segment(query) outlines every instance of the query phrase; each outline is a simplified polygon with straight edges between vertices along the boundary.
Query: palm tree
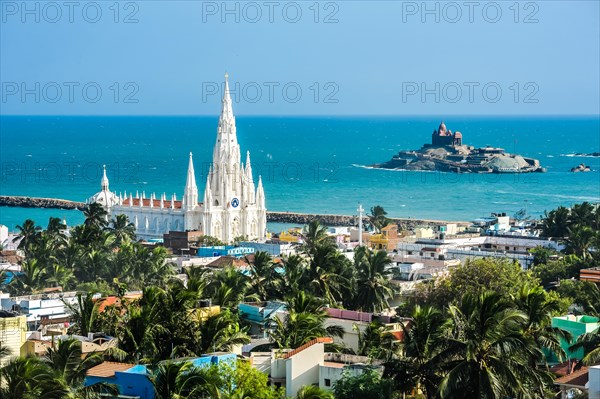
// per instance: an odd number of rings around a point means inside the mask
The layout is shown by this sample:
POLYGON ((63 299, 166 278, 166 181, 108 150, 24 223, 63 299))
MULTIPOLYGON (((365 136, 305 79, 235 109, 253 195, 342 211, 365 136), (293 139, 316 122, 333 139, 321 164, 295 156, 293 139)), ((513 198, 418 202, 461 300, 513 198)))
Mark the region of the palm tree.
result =
POLYGON ((269 337, 271 341, 276 347, 281 349, 288 348, 296 348, 318 338, 325 337, 343 337, 344 333, 343 328, 337 325, 332 325, 325 327, 325 321, 327 317, 325 313, 297 313, 293 311, 289 311, 283 322, 277 317, 273 319, 273 324, 270 330, 269 337))
POLYGON ((584 202, 582 203, 573 205, 570 211, 570 225, 579 225, 592 227, 594 223, 595 218, 594 211, 594 205, 588 202, 584 202))
POLYGON ((391 260, 385 251, 374 252, 366 247, 358 247, 355 253, 354 260, 356 272, 356 285, 355 308, 368 312, 375 312, 383 310, 389 307, 389 299, 393 297, 395 291, 389 276, 391 272, 385 268, 391 263, 391 260))
POLYGON ((251 271, 250 278, 250 282, 252 287, 252 291, 256 294, 259 299, 264 301, 275 296, 277 291, 276 287, 280 278, 280 274, 275 269, 275 265, 271 256, 268 252, 259 251, 254 254, 253 260, 251 262, 246 256, 245 261, 249 266, 251 271))
POLYGON ((33 357, 18 357, 10 360, 5 366, 0 369, 0 399, 62 399, 66 396, 68 392, 67 388, 61 380, 56 377, 52 369, 42 362, 39 358, 33 357))
POLYGON ((129 221, 127 215, 121 214, 116 216, 116 218, 111 220, 110 225, 107 229, 109 231, 116 237, 116 242, 119 246, 122 242, 136 239, 135 238, 135 225, 129 221))
POLYGON ((201 335, 200 348, 195 352, 200 353, 223 351, 232 351, 235 346, 246 344, 250 343, 250 338, 244 329, 240 327, 238 315, 233 314, 229 309, 225 309, 216 315, 210 317, 200 325, 200 333, 201 335))
POLYGON ((66 229, 67 226, 58 218, 54 217, 50 217, 45 233, 49 235, 53 240, 60 239, 58 238, 64 239, 64 235, 62 234, 62 230, 66 229))
MULTIPOLYGON (((130 250, 128 254, 131 258, 132 266, 130 274, 125 276, 127 282, 139 289, 143 289, 144 286, 154 285, 160 287, 165 287, 167 283, 171 278, 174 273, 172 267, 172 263, 167 262, 168 252, 164 247, 157 247, 150 251, 138 243, 125 244, 125 249, 130 250)), ((118 272, 119 265, 115 263, 115 272, 118 272)), ((115 276, 108 274, 106 278, 114 278, 115 276)))
POLYGON ((390 220, 386 217, 387 213, 382 206, 377 205, 372 207, 370 211, 371 212, 368 216, 371 224, 377 232, 381 232, 381 229, 389 224, 390 220))
POLYGON ((95 300, 94 299, 94 293, 90 292, 85 294, 78 292, 76 296, 77 300, 76 304, 72 304, 63 300, 64 305, 68 309, 71 319, 75 322, 72 327, 73 331, 85 336, 87 336, 89 332, 94 332, 97 326, 98 309, 100 302, 95 300))
POLYGON ((223 307, 234 307, 241 302, 259 299, 255 295, 251 294, 252 286, 249 277, 241 273, 233 267, 227 267, 222 270, 214 274, 212 279, 207 287, 207 294, 213 298, 213 302, 223 307))
POLYGON ((46 271, 41 263, 36 259, 26 259, 21 265, 21 272, 15 275, 15 277, 9 284, 9 289, 16 294, 21 295, 31 294, 39 291, 45 286, 46 278, 46 271))
MULTIPOLYGON (((359 336, 359 342, 358 355, 367 356, 373 359, 389 360, 392 358, 397 345, 396 339, 386 327, 386 326, 378 322, 371 322, 366 326, 364 330, 359 336)), ((353 327, 358 331, 359 331, 358 325, 353 327)))
POLYGON ((561 359, 564 357, 565 353, 561 346, 561 339, 570 341, 571 337, 568 332, 551 326, 552 317, 558 314, 563 310, 560 300, 556 297, 551 297, 540 285, 533 287, 523 286, 514 299, 516 306, 528 317, 523 329, 525 336, 531 337, 539 349, 547 348, 556 354, 561 359))
POLYGON ((303 243, 302 249, 308 253, 313 253, 317 247, 323 245, 332 244, 333 242, 332 238, 327 235, 327 227, 323 225, 322 226, 318 220, 314 220, 304 227, 302 231, 301 236, 303 243))
POLYGON ((319 314, 323 313, 325 305, 326 305, 323 299, 314 296, 304 291, 298 291, 288 296, 286 296, 285 300, 288 306, 287 305, 288 310, 298 313, 308 313, 319 314))
POLYGON ((305 260, 300 255, 291 255, 283 259, 283 264, 284 272, 281 280, 278 281, 279 294, 276 298, 281 299, 286 295, 293 295, 298 292, 303 291, 307 288, 303 285, 303 280, 306 268, 305 260))
POLYGON ((527 315, 516 309, 496 293, 485 292, 478 296, 467 294, 459 307, 451 305, 448 310, 451 321, 451 336, 448 341, 448 348, 443 355, 447 360, 445 366, 449 371, 440 383, 439 393, 442 398, 454 397, 473 398, 496 398, 522 396, 528 396, 537 389, 541 389, 552 381, 548 374, 531 367, 531 364, 543 360, 543 354, 532 339, 527 338, 522 332, 527 323, 527 315))
POLYGON ((349 260, 340 252, 336 248, 332 240, 328 238, 315 241, 309 240, 303 248, 306 258, 306 263, 302 270, 302 275, 299 283, 302 289, 308 289, 310 293, 326 300, 332 305, 347 299, 351 298, 352 291, 353 269, 349 260))
POLYGON ((296 393, 296 399, 334 399, 333 392, 322 389, 317 386, 312 385, 308 385, 303 387, 296 393))
POLYGON ((101 204, 96 203, 92 203, 87 205, 83 212, 85 219, 84 225, 89 228, 100 230, 107 226, 107 219, 108 213, 101 204))
POLYGON ((177 362, 168 361, 162 362, 151 372, 150 379, 155 389, 156 399, 197 399, 209 397, 216 398, 220 397, 219 389, 223 381, 215 368, 202 368, 196 367, 190 362, 177 362))
POLYGON ((54 371, 55 378, 62 382, 67 388, 69 392, 66 397, 73 398, 87 398, 101 399, 100 394, 105 394, 118 395, 119 391, 117 386, 105 383, 99 383, 88 386, 83 385, 87 370, 103 362, 102 355, 98 352, 85 355, 82 352, 82 346, 81 342, 73 338, 59 341, 57 347, 49 348, 41 361, 54 371))
POLYGON ((568 233, 567 229, 571 223, 570 215, 570 211, 567 207, 559 206, 558 208, 549 212, 545 212, 544 215, 542 227, 542 235, 545 237, 565 237, 568 233))
POLYGON ((67 385, 72 386, 83 382, 87 370, 103 362, 102 355, 98 352, 89 354, 84 356, 82 350, 82 342, 74 338, 68 338, 70 339, 60 340, 56 346, 48 349, 42 361, 55 371, 59 378, 66 382, 67 385))
MULTIPOLYGON (((127 308, 127 313, 122 324, 118 328, 117 335, 119 342, 119 348, 128 354, 127 358, 133 361, 140 361, 144 360, 151 361, 157 358, 160 350, 159 346, 167 346, 165 342, 158 342, 162 336, 168 336, 169 332, 167 328, 159 322, 154 320, 152 316, 154 311, 142 306, 132 305, 127 308)), ((169 347, 165 349, 172 353, 170 344, 169 347)), ((162 311, 169 311, 167 308, 162 311)))
POLYGON ((55 263, 46 268, 47 280, 50 286, 57 287, 61 287, 65 288, 69 287, 75 278, 72 272, 67 268, 57 263, 55 263))
POLYGON ((591 227, 584 225, 574 225, 568 229, 568 236, 565 240, 566 245, 565 252, 568 254, 574 254, 579 257, 585 262, 592 256, 590 251, 596 238, 596 233, 591 227))
POLYGON ((401 324, 404 334, 404 338, 399 347, 397 357, 387 362, 385 370, 386 375, 393 378, 397 387, 405 393, 409 393, 416 389, 422 390, 428 398, 437 398, 437 388, 441 379, 442 366, 445 359, 442 355, 447 346, 446 342, 448 327, 448 318, 438 310, 432 307, 423 307, 416 305, 411 314, 410 324, 401 324))
POLYGON ((41 235, 41 227, 35 225, 34 221, 30 219, 26 219, 22 225, 17 225, 16 227, 19 233, 13 240, 13 242, 20 240, 18 248, 24 250, 27 255, 31 247, 37 243, 41 235))
POLYGON ((600 363, 600 328, 594 329, 594 331, 580 335, 577 340, 576 343, 569 347, 569 351, 576 351, 583 348, 584 352, 584 356, 582 360, 582 363, 589 366, 595 365, 600 363))

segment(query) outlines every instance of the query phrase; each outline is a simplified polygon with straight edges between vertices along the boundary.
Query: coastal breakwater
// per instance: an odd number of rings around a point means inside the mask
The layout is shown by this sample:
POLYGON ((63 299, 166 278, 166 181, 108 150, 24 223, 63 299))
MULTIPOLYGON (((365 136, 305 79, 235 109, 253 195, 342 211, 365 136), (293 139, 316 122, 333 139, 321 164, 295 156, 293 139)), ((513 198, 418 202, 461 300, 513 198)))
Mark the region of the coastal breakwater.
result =
MULTIPOLYGON (((299 226, 305 225, 314 220, 319 220, 322 224, 330 226, 356 226, 358 221, 356 216, 344 215, 296 213, 290 212, 279 212, 269 211, 267 214, 267 221, 275 223, 284 223, 295 224, 299 226)), ((0 206, 11 207, 60 209, 81 210, 85 209, 85 203, 61 199, 18 196, 0 196, 0 206)), ((428 226, 432 227, 442 225, 449 223, 448 221, 405 218, 390 218, 390 220, 398 225, 401 230, 412 230, 419 226, 428 226)), ((460 221, 455 222, 450 222, 460 225, 468 225, 471 223, 460 221)), ((369 218, 364 217, 362 222, 367 223, 369 218)))
POLYGON ((83 210, 85 207, 85 203, 61 199, 18 196, 0 196, 0 206, 12 207, 33 208, 65 209, 74 210, 83 210))
MULTIPOLYGON (((267 222, 298 224, 296 225, 301 226, 307 224, 313 220, 317 220, 325 225, 332 226, 358 226, 358 216, 325 214, 312 214, 285 212, 267 212, 267 222)), ((471 223, 464 221, 456 221, 452 222, 439 220, 415 219, 409 218, 389 218, 391 222, 395 223, 399 226, 399 230, 413 230, 417 227, 434 227, 448 224, 449 223, 455 223, 460 226, 469 226, 471 223)), ((363 223, 369 223, 369 218, 363 216, 363 223)))

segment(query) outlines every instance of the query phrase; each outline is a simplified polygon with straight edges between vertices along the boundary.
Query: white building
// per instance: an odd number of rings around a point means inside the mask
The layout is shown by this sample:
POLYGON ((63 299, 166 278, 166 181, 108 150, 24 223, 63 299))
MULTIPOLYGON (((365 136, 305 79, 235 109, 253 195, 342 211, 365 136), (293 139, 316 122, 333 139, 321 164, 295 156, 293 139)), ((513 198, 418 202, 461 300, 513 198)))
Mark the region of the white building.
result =
POLYGON ((305 386, 315 385, 326 390, 331 390, 335 384, 345 374, 356 376, 372 369, 383 374, 383 366, 377 361, 372 362, 368 357, 336 353, 326 353, 324 344, 334 343, 332 339, 328 337, 315 339, 295 349, 273 349, 269 352, 254 352, 250 353, 251 364, 258 370, 268 375, 271 385, 278 387, 285 387, 286 397, 295 397, 299 390, 305 386))
POLYGON ((524 269, 528 268, 533 261, 533 256, 529 251, 539 246, 559 251, 564 247, 557 242, 546 238, 523 236, 500 236, 492 235, 478 236, 432 238, 408 238, 398 243, 397 252, 393 260, 398 263, 422 263, 426 266, 457 266, 450 263, 454 261, 464 262, 468 259, 491 258, 508 258, 518 261, 524 269))
POLYGON ((260 175, 256 188, 253 178, 250 155, 247 151, 245 164, 241 163, 240 147, 237 140, 236 128, 228 82, 226 74, 225 87, 216 141, 213 153, 213 161, 206 180, 203 202, 198 201, 199 197, 192 157, 190 153, 186 184, 182 200, 178 201, 174 194, 169 200, 164 193, 158 198, 153 194, 147 199, 145 193, 127 196, 111 194, 108 188, 108 180, 105 172, 102 181, 102 190, 88 200, 105 205, 111 215, 125 214, 135 226, 138 237, 146 239, 159 238, 170 231, 202 231, 205 235, 214 236, 227 243, 232 242, 236 237, 245 236, 250 240, 264 240, 266 236, 266 215, 265 196, 260 175))
POLYGON ((33 329, 37 329, 38 326, 44 323, 51 324, 53 320, 57 320, 57 323, 61 322, 68 318, 69 312, 65 304, 66 303, 73 305, 77 303, 76 292, 67 292, 63 293, 41 294, 12 297, 5 293, 0 293, 0 303, 2 310, 16 312, 26 316, 26 323, 33 329))

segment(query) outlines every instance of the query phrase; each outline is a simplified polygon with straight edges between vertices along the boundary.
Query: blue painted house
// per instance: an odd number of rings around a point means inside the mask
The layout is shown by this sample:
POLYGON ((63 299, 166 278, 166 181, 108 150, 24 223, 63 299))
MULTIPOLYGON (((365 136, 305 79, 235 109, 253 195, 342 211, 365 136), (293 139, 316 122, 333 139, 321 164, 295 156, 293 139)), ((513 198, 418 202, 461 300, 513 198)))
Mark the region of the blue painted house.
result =
MULTIPOLYGON (((119 389, 120 395, 132 399, 155 399, 155 393, 153 385, 149 377, 151 373, 145 365, 140 365, 112 362, 105 362, 88 370, 84 384, 86 386, 102 382, 116 385, 119 389)), ((173 360, 176 362, 190 362, 196 367, 208 367, 213 365, 228 364, 235 368, 237 356, 231 353, 217 352, 218 353, 207 354, 197 358, 187 358, 173 360)))
POLYGON ((250 324, 249 334, 255 338, 267 338, 272 318, 276 317, 277 312, 287 310, 287 304, 283 302, 271 301, 266 302, 256 303, 240 303, 238 307, 240 318, 250 324))

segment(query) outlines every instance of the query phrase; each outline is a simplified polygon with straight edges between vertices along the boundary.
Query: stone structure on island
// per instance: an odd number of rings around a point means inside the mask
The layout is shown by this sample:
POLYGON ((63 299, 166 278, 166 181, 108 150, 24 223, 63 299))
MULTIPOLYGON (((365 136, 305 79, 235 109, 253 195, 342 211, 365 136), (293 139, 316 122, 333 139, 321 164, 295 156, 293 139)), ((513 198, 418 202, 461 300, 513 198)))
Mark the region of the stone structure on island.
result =
POLYGON ((225 83, 216 141, 213 153, 213 162, 208 173, 204 193, 203 201, 199 202, 199 195, 196 183, 192 154, 190 153, 185 187, 182 199, 178 200, 175 194, 167 198, 167 194, 146 196, 145 192, 132 194, 117 195, 109 191, 108 180, 105 172, 102 179, 100 192, 89 198, 88 202, 96 202, 102 204, 112 216, 124 213, 135 226, 137 236, 144 239, 161 238, 170 231, 200 231, 206 235, 213 236, 226 243, 231 243, 237 237, 244 236, 250 240, 266 240, 266 214, 265 195, 260 175, 255 186, 249 152, 247 152, 245 164, 241 162, 240 147, 237 140, 236 128, 228 82, 225 74, 225 83))
POLYGON ((437 130, 433 130, 431 144, 424 144, 420 150, 401 151, 390 160, 384 163, 371 165, 376 168, 408 170, 438 171, 462 173, 514 173, 545 172, 537 159, 527 158, 520 155, 507 153, 501 148, 490 147, 476 148, 464 144, 462 133, 449 131, 442 121, 437 130))

